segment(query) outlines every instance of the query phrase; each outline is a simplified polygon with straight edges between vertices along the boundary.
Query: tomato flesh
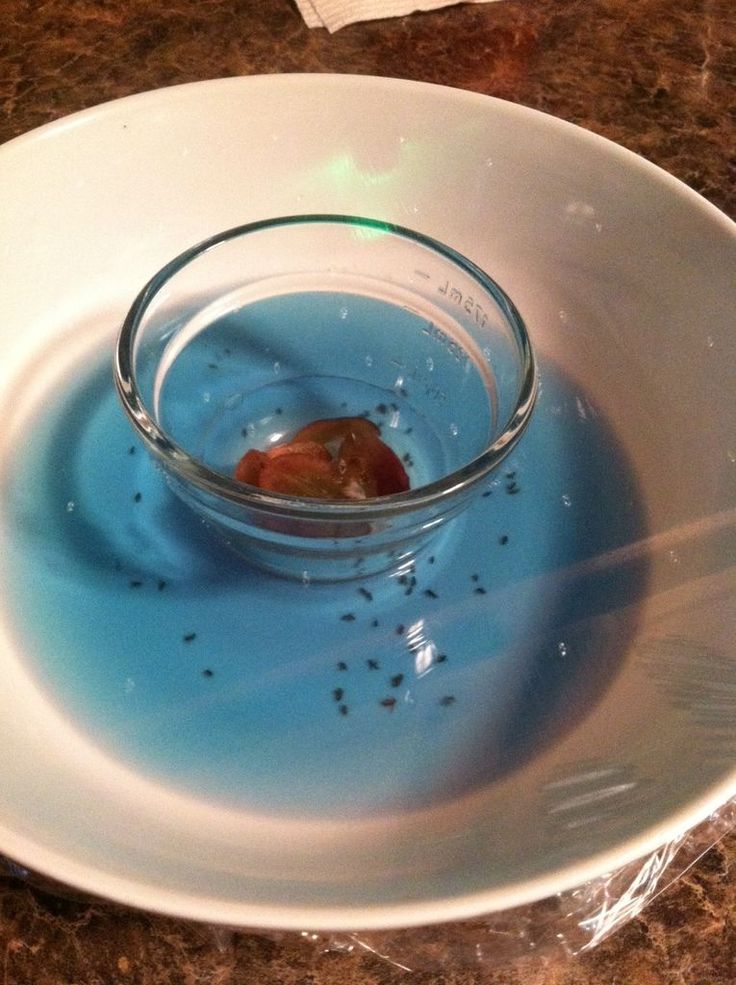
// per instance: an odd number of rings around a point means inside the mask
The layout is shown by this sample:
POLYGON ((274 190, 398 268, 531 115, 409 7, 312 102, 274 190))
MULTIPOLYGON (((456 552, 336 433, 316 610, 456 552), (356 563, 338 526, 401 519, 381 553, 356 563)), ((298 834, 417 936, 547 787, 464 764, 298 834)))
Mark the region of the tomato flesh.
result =
POLYGON ((258 485, 260 473, 266 460, 266 454, 256 449, 250 449, 239 461, 235 471, 235 478, 239 481, 253 485, 258 485))
POLYGON ((290 441, 264 451, 249 449, 239 461, 234 473, 237 480, 270 491, 311 498, 360 500, 407 491, 410 487, 409 478, 399 458, 381 438, 379 428, 372 422, 359 416, 317 420, 300 429, 290 441))

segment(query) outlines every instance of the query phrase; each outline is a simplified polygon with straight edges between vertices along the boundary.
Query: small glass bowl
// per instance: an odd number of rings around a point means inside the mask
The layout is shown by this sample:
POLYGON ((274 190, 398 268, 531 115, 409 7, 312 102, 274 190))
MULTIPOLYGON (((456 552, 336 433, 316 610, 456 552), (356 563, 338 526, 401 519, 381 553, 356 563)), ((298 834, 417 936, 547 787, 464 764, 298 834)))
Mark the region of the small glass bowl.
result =
POLYGON ((520 314, 500 287, 472 262, 432 238, 382 221, 343 215, 304 215, 271 219, 227 230, 186 251, 163 267, 140 292, 121 327, 115 361, 115 380, 124 409, 147 448, 160 463, 173 491, 234 549, 256 565, 287 577, 324 581, 355 578, 409 563, 444 523, 459 514, 519 439, 530 417, 538 388, 532 347, 520 314), (404 462, 412 486, 407 492, 357 501, 311 499, 270 492, 236 481, 232 473, 248 448, 268 449, 316 418, 367 416, 381 428, 382 438, 404 462))

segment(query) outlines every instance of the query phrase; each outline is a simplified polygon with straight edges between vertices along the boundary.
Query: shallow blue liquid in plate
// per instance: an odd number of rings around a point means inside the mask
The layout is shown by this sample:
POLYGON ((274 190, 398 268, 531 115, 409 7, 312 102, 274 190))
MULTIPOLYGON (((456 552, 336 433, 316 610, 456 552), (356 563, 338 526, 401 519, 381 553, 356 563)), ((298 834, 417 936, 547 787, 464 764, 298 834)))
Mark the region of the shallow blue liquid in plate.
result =
POLYGON ((646 562, 585 565, 645 535, 637 487, 617 440, 589 397, 549 365, 543 365, 541 401, 521 442, 465 517, 453 522, 419 559, 415 569, 333 587, 290 582, 255 571, 216 542, 176 498, 132 434, 118 405, 106 358, 96 368, 83 367, 66 390, 49 397, 4 479, 2 520, 7 548, 3 561, 4 601, 29 669, 58 708, 101 749, 147 777, 201 799, 282 815, 348 816, 378 814, 441 802, 493 781, 555 742, 590 709, 610 681, 635 629, 636 605, 646 586, 646 562))

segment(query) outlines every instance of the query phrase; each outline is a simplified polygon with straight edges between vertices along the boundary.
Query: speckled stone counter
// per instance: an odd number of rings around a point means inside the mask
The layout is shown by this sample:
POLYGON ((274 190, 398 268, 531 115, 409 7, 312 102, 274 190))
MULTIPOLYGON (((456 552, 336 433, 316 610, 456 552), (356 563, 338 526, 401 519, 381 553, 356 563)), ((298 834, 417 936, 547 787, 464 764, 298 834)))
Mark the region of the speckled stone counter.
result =
MULTIPOLYGON (((736 19, 732 0, 506 0, 354 25, 332 35, 323 30, 308 30, 290 0, 0 0, 0 142, 79 109, 134 92, 220 76, 289 72, 346 72, 411 78, 475 90, 541 109, 611 138, 676 175, 732 217, 736 216, 736 19)), ((409 980, 421 985, 543 985, 732 985, 736 980, 736 834, 728 834, 638 916, 590 953, 570 959, 558 951, 543 961, 443 962, 439 943, 433 969, 408 973, 368 951, 333 952, 292 935, 278 938, 212 928, 128 910, 117 905, 84 899, 37 880, 24 879, 0 868, 0 985, 162 985, 175 982, 184 985, 387 985, 409 980)))

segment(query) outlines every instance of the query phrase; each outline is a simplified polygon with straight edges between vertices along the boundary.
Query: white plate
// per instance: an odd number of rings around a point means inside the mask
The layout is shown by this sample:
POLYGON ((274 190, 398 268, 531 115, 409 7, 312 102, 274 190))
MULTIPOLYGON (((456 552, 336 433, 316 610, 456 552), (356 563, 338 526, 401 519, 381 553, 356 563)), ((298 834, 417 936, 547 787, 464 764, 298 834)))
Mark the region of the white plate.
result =
MULTIPOLYGON (((0 294, 2 617, 0 645, 0 852, 75 886, 145 908, 228 924, 301 929, 390 927, 459 918, 522 904, 583 882, 655 849, 736 793, 736 598, 734 568, 736 238, 732 222, 674 179, 611 143, 537 112, 466 92, 387 79, 317 75, 227 79, 135 96, 75 115, 0 148, 0 294), (181 574, 196 567, 187 588, 207 625, 263 594, 268 626, 251 604, 242 667, 229 654, 206 683, 193 662, 188 684, 177 684, 155 638, 139 631, 136 605, 162 606, 167 593, 115 595, 122 562, 103 567, 92 536, 104 527, 105 503, 95 502, 94 469, 119 468, 125 502, 134 481, 146 482, 162 518, 171 508, 153 473, 124 471, 115 424, 106 458, 105 437, 70 439, 82 408, 99 432, 91 393, 107 408, 111 392, 95 368, 139 286, 167 259, 218 230, 264 217, 305 212, 354 213, 398 222, 440 239, 480 263, 504 286, 522 311, 542 360, 543 402, 515 461, 527 495, 523 509, 499 487, 472 522, 495 542, 502 520, 511 540, 493 559, 482 607, 471 610, 452 580, 463 561, 448 550, 435 629, 455 646, 433 701, 453 685, 452 728, 444 729, 419 666, 400 708, 380 719, 363 673, 352 715, 339 722, 329 701, 275 722, 263 712, 265 698, 288 705, 345 656, 358 660, 366 636, 339 637, 339 601, 321 598, 318 631, 297 649, 283 624, 309 625, 309 599, 300 611, 286 589, 241 583, 234 569, 201 560, 209 549, 168 529, 148 542, 112 501, 119 554, 166 561, 168 581, 187 602, 181 574), (57 533, 81 517, 89 526, 84 558, 68 569, 57 533), (401 767, 385 780, 358 740, 395 752, 401 767), (253 742, 221 760, 229 714, 234 736, 253 742), (55 479, 32 472, 42 452, 58 463, 55 479), (259 730, 249 733, 238 713, 252 711, 259 730), (57 448, 60 407, 69 448, 57 448), (557 545, 541 562, 535 543, 557 545), (555 605, 565 619, 543 622, 555 605), (87 619, 67 619, 75 604, 87 619)), ((403 601, 376 599, 392 620, 403 601)))

